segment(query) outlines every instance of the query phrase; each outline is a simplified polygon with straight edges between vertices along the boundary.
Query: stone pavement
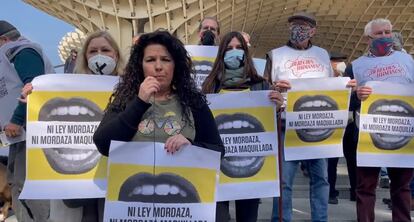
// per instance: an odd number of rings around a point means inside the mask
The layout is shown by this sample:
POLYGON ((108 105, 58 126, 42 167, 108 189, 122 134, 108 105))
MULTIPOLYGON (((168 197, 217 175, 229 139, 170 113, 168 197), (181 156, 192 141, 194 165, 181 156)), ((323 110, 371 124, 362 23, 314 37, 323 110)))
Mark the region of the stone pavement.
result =
MULTIPOLYGON (((329 204, 328 208, 329 220, 331 222, 341 222, 356 221, 356 211, 355 202, 351 202, 349 199, 349 183, 345 161, 341 158, 338 165, 337 172, 338 176, 336 186, 336 188, 339 192, 339 204, 335 205, 329 204)), ((294 210, 293 217, 293 221, 310 221, 311 216, 310 212, 309 195, 309 179, 303 176, 299 169, 296 175, 294 186, 293 201, 294 210)), ((388 206, 382 203, 382 198, 389 198, 389 189, 378 188, 377 191, 376 214, 376 222, 380 222, 391 221, 391 210, 388 209, 388 206)), ((263 198, 259 208, 259 218, 258 222, 269 222, 271 217, 272 209, 272 198, 263 198)), ((234 202, 231 202, 230 206, 232 222, 234 222, 235 215, 234 214, 234 202)), ((6 220, 6 222, 17 222, 15 218, 11 217, 6 220)), ((412 211, 412 219, 414 222, 414 211, 412 211)))
MULTIPOLYGON (((338 165, 337 172, 338 177, 337 179, 336 188, 339 192, 339 204, 335 205, 329 204, 328 209, 328 221, 339 222, 356 221, 356 203, 349 200, 349 181, 345 162, 343 158, 341 158, 338 165)), ((309 179, 303 176, 299 169, 295 178, 293 193, 294 198, 293 201, 293 221, 311 221, 309 194, 309 179)), ((391 210, 388 209, 388 206, 382 203, 382 198, 389 198, 389 189, 377 188, 376 215, 376 222, 380 222, 391 221, 391 210)), ((272 209, 272 198, 263 198, 259 208, 259 222, 269 222, 271 217, 272 209)), ((235 222, 234 207, 234 201, 230 205, 232 222, 235 222)), ((412 211, 412 219, 414 222, 414 211, 412 211)))
MULTIPOLYGON (((346 199, 339 199, 339 205, 333 205, 329 204, 328 209, 329 219, 327 220, 334 222, 339 222, 356 221, 356 211, 355 202, 352 202, 346 199)), ((311 216, 310 212, 309 199, 307 198, 293 198, 293 204, 294 208, 293 221, 310 221, 311 216)), ((266 198, 262 199, 262 203, 259 208, 259 222, 269 222, 270 220, 272 208, 272 198, 266 198)), ((376 209, 376 221, 380 222, 391 221, 391 210, 388 209, 387 205, 383 204, 381 200, 377 200, 376 209)), ((232 217, 232 222, 234 222, 234 208, 231 204, 232 210, 231 209, 232 217)), ((412 220, 414 220, 414 214, 412 210, 412 220)))

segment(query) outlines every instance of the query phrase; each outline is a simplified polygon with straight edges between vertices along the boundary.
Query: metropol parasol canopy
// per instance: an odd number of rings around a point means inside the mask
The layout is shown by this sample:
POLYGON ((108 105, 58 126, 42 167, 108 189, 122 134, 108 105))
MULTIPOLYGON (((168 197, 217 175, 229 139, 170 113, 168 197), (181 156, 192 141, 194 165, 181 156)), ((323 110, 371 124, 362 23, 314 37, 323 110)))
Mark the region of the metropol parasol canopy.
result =
POLYGON ((199 21, 206 16, 216 16, 220 22, 221 34, 234 30, 248 32, 251 36, 251 42, 254 56, 263 57, 267 51, 286 43, 288 37, 287 18, 297 11, 306 11, 315 15, 317 20, 317 34, 313 40, 314 44, 321 46, 329 51, 342 53, 352 59, 362 55, 367 49, 366 41, 363 37, 363 29, 367 22, 375 18, 388 18, 394 25, 393 29, 401 32, 404 40, 404 48, 409 54, 414 54, 414 0, 274 0, 23 0, 27 3, 74 26, 85 34, 101 29, 107 29, 119 43, 121 48, 127 52, 134 34, 148 32, 161 28, 166 29, 173 33, 186 44, 197 44, 199 21))

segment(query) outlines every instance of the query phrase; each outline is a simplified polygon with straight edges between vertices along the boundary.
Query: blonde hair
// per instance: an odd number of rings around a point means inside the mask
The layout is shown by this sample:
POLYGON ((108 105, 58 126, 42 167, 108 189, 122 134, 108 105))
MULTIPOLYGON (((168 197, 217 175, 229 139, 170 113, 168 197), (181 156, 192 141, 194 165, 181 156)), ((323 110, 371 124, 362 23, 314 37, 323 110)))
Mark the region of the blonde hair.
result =
POLYGON ((74 71, 74 73, 90 74, 94 74, 90 69, 88 66, 88 61, 86 57, 87 49, 91 41, 96 38, 102 37, 107 40, 111 47, 115 50, 117 57, 116 67, 115 67, 114 71, 114 75, 120 75, 123 73, 124 63, 123 59, 120 52, 118 44, 116 42, 110 34, 109 32, 105 31, 97 31, 95 32, 90 34, 85 40, 83 44, 82 48, 80 52, 80 56, 77 57, 75 66, 74 71))

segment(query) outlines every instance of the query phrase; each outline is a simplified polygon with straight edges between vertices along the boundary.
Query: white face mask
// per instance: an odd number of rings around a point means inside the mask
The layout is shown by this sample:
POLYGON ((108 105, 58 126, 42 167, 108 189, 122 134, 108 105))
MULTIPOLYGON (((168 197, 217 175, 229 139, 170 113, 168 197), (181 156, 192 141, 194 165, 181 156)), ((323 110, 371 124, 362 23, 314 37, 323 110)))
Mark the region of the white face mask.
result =
POLYGON ((105 55, 98 54, 88 59, 88 66, 92 71, 93 73, 103 75, 108 75, 112 74, 116 66, 116 63, 114 59, 110 57, 105 55))
POLYGON ((345 62, 339 62, 338 64, 337 62, 336 69, 342 76, 345 71, 346 67, 346 66, 345 62))

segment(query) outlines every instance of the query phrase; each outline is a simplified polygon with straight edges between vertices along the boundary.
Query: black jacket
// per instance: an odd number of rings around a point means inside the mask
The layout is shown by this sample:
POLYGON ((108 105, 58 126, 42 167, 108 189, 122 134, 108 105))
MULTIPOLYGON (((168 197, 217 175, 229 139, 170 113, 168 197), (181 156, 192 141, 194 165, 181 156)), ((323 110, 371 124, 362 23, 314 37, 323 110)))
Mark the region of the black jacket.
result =
MULTIPOLYGON (((129 102, 124 110, 120 112, 107 111, 104 116, 104 117, 94 135, 93 139, 99 151, 103 155, 108 156, 109 149, 111 140, 124 141, 130 141, 136 133, 142 117, 151 105, 151 104, 143 101, 137 97, 129 102)), ((191 110, 194 119, 195 135, 194 141, 190 141, 193 145, 220 152, 223 157, 224 153, 224 147, 212 114, 206 103, 200 108, 191 110)))

